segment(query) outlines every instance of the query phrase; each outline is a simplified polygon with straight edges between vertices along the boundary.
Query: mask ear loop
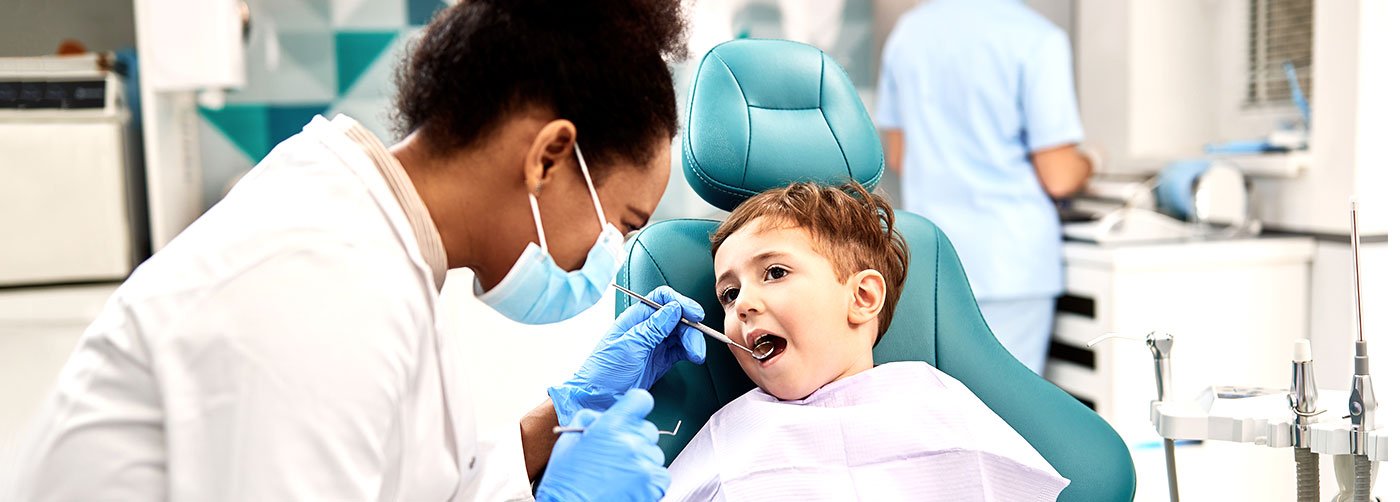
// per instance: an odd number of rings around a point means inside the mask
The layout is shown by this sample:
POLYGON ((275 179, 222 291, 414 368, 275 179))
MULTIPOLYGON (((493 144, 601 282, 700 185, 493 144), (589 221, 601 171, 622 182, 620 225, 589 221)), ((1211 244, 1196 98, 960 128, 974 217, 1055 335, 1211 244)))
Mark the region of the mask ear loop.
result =
POLYGON ((606 220, 595 188, 590 176, 590 172, 582 155, 577 140, 573 145, 590 193, 594 207, 600 222, 600 231, 605 231, 608 224, 606 220))
POLYGON ((545 254, 548 254, 548 248, 544 232, 542 227, 540 214, 537 199, 534 192, 529 192, 528 195, 534 221, 537 230, 540 247, 545 254))

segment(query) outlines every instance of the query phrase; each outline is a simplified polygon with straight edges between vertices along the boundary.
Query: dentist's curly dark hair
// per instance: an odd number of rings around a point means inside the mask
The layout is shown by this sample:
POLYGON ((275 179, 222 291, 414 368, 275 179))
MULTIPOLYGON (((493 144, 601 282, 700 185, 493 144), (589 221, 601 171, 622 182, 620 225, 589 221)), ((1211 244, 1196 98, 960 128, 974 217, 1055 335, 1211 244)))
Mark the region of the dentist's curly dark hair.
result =
POLYGON ((395 120, 400 135, 417 131, 435 151, 445 151, 472 146, 494 131, 509 114, 533 106, 543 107, 577 125, 580 146, 591 157, 598 157, 600 167, 620 160, 646 166, 657 141, 675 136, 678 126, 675 93, 668 63, 686 57, 684 12, 678 0, 466 0, 440 11, 422 33, 398 72, 395 120))

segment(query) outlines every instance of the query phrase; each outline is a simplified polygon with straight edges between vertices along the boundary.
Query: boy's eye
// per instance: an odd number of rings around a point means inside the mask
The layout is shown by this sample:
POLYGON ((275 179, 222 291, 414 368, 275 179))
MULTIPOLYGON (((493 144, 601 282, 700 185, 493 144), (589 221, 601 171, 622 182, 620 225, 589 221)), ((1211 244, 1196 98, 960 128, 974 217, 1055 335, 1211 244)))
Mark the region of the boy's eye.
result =
POLYGON ((727 305, 736 300, 739 292, 738 288, 731 287, 725 289, 719 293, 718 298, 721 304, 727 305))
POLYGON ((770 266, 765 270, 765 274, 764 276, 765 280, 776 280, 785 277, 789 272, 784 268, 777 266, 770 266))

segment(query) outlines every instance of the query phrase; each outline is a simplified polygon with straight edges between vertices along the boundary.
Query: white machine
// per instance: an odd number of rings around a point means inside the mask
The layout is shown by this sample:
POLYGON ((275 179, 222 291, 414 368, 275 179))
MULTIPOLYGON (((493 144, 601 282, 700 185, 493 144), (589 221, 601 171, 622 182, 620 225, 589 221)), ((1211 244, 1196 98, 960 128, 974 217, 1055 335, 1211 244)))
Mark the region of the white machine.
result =
POLYGON ((1210 159, 1178 161, 1166 167, 1158 174, 1147 179, 1131 178, 1099 178, 1091 181, 1084 195, 1074 201, 1076 209, 1094 214, 1092 221, 1064 224, 1064 234, 1071 239, 1108 244, 1153 242, 1193 239, 1231 238, 1257 235, 1262 227, 1250 212, 1247 181, 1241 170, 1229 162, 1210 159))
POLYGON ((91 55, 0 59, 0 235, 5 245, 0 245, 0 287, 115 280, 123 279, 132 269, 138 242, 133 236, 144 214, 135 214, 133 203, 141 200, 130 191, 141 187, 133 166, 122 81, 110 69, 107 55, 91 55))

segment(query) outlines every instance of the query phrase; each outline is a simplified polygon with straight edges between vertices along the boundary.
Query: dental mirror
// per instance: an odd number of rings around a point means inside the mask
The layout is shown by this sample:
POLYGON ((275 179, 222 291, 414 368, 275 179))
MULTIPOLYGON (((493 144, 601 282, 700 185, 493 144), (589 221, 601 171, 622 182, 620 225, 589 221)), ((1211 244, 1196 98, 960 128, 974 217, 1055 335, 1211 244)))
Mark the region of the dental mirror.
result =
POLYGON ((783 349, 785 349, 787 342, 782 338, 770 334, 766 334, 761 336, 756 340, 754 349, 752 352, 753 358, 763 361, 775 355, 783 349))
MULTIPOLYGON (((748 353, 755 359, 762 361, 774 356, 780 347, 785 347, 786 341, 779 337, 772 335, 766 335, 759 337, 755 344, 755 348, 751 349, 732 340, 728 337, 705 325, 682 317, 679 322, 695 329, 712 338, 738 348, 748 353)), ((612 287, 632 297, 654 309, 660 310, 663 306, 639 294, 617 284, 613 282, 612 287)))

